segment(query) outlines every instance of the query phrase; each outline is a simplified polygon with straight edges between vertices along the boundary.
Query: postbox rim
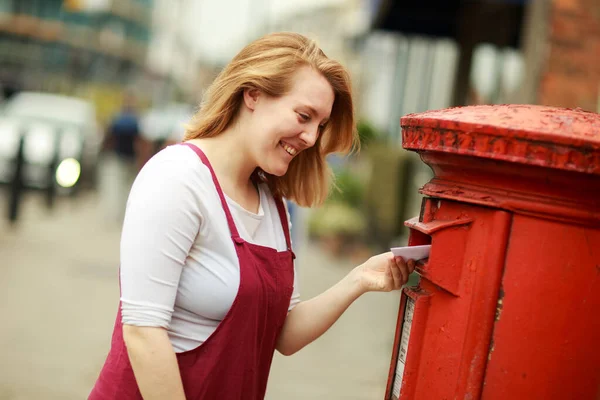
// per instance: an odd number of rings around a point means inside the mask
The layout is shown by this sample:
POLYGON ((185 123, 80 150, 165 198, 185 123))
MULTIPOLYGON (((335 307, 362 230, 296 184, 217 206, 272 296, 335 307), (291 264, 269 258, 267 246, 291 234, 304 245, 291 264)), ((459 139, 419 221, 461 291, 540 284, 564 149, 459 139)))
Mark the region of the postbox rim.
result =
POLYGON ((406 115, 401 120, 403 147, 410 150, 435 151, 464 154, 487 158, 500 159, 511 162, 557 168, 595 174, 600 174, 600 114, 574 109, 534 105, 514 105, 484 105, 457 107, 406 115))
POLYGON ((576 145, 580 144, 600 148, 600 114, 578 109, 522 104, 506 104, 502 105, 482 105, 455 107, 410 114, 401 118, 401 127, 425 127, 456 130, 520 139, 542 140, 550 143, 576 145))

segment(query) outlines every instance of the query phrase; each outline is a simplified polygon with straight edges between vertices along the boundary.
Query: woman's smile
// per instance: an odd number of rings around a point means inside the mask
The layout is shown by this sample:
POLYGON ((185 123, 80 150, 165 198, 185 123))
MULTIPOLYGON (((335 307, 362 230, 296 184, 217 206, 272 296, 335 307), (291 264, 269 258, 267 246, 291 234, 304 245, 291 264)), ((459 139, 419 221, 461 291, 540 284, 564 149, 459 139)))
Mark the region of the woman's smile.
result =
POLYGON ((285 150, 287 154, 293 157, 298 153, 298 150, 294 147, 282 141, 279 142, 280 147, 281 147, 285 150))

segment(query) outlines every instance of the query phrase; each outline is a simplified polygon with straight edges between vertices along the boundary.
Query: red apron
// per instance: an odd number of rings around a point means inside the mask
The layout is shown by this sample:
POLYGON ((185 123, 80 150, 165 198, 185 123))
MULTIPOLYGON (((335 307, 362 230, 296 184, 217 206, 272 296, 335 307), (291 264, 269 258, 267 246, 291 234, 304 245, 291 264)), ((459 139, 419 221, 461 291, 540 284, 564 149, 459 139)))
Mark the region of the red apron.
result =
MULTIPOLYGON (((176 354, 187 400, 256 400, 264 398, 269 373, 276 342, 288 312, 294 281, 293 259, 286 213, 281 198, 275 198, 288 249, 279 253, 275 249, 245 242, 239 235, 217 178, 207 158, 198 147, 185 143, 195 151, 210 171, 224 210, 239 261, 240 281, 238 292, 230 310, 214 332, 201 346, 186 352, 176 354)), ((120 305, 112 337, 111 348, 104 366, 90 395, 89 400, 119 400, 142 399, 132 370, 122 334, 120 305)))

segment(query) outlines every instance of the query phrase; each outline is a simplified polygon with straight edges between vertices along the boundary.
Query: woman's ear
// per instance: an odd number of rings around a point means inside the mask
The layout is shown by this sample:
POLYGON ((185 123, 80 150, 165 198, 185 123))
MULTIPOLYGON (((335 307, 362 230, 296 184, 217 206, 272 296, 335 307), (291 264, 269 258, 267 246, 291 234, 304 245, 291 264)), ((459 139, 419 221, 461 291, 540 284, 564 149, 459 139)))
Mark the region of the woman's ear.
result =
POLYGON ((247 89, 244 89, 243 94, 244 103, 249 110, 254 111, 256 107, 256 105, 260 96, 260 90, 255 88, 251 88, 247 89))

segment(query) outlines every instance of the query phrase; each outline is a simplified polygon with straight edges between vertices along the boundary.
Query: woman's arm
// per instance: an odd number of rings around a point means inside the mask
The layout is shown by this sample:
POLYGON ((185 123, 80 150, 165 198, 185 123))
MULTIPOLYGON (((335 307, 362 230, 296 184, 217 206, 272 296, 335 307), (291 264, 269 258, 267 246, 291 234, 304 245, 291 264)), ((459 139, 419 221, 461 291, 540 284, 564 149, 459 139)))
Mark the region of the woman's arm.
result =
POLYGON ((129 357, 138 386, 145 399, 184 399, 182 382, 174 349, 167 334, 167 330, 170 325, 181 276, 187 257, 201 227, 202 213, 200 207, 203 184, 194 172, 196 164, 181 156, 179 149, 174 149, 150 160, 138 175, 130 193, 121 237, 120 256, 121 309, 122 313, 123 335, 129 357))
POLYGON ((123 335, 129 357, 137 383, 142 395, 145 400, 161 399, 185 400, 185 395, 176 357, 165 329, 157 327, 140 327, 128 325, 123 325, 123 335))
POLYGON ((385 253, 370 258, 368 261, 352 270, 346 277, 325 292, 314 298, 300 303, 288 314, 277 343, 277 350, 284 355, 292 355, 315 340, 328 330, 351 304, 355 300, 363 294, 370 291, 389 291, 401 288, 408 280, 409 275, 414 269, 414 261, 410 260, 406 263, 399 257, 394 257, 392 253, 385 253))

